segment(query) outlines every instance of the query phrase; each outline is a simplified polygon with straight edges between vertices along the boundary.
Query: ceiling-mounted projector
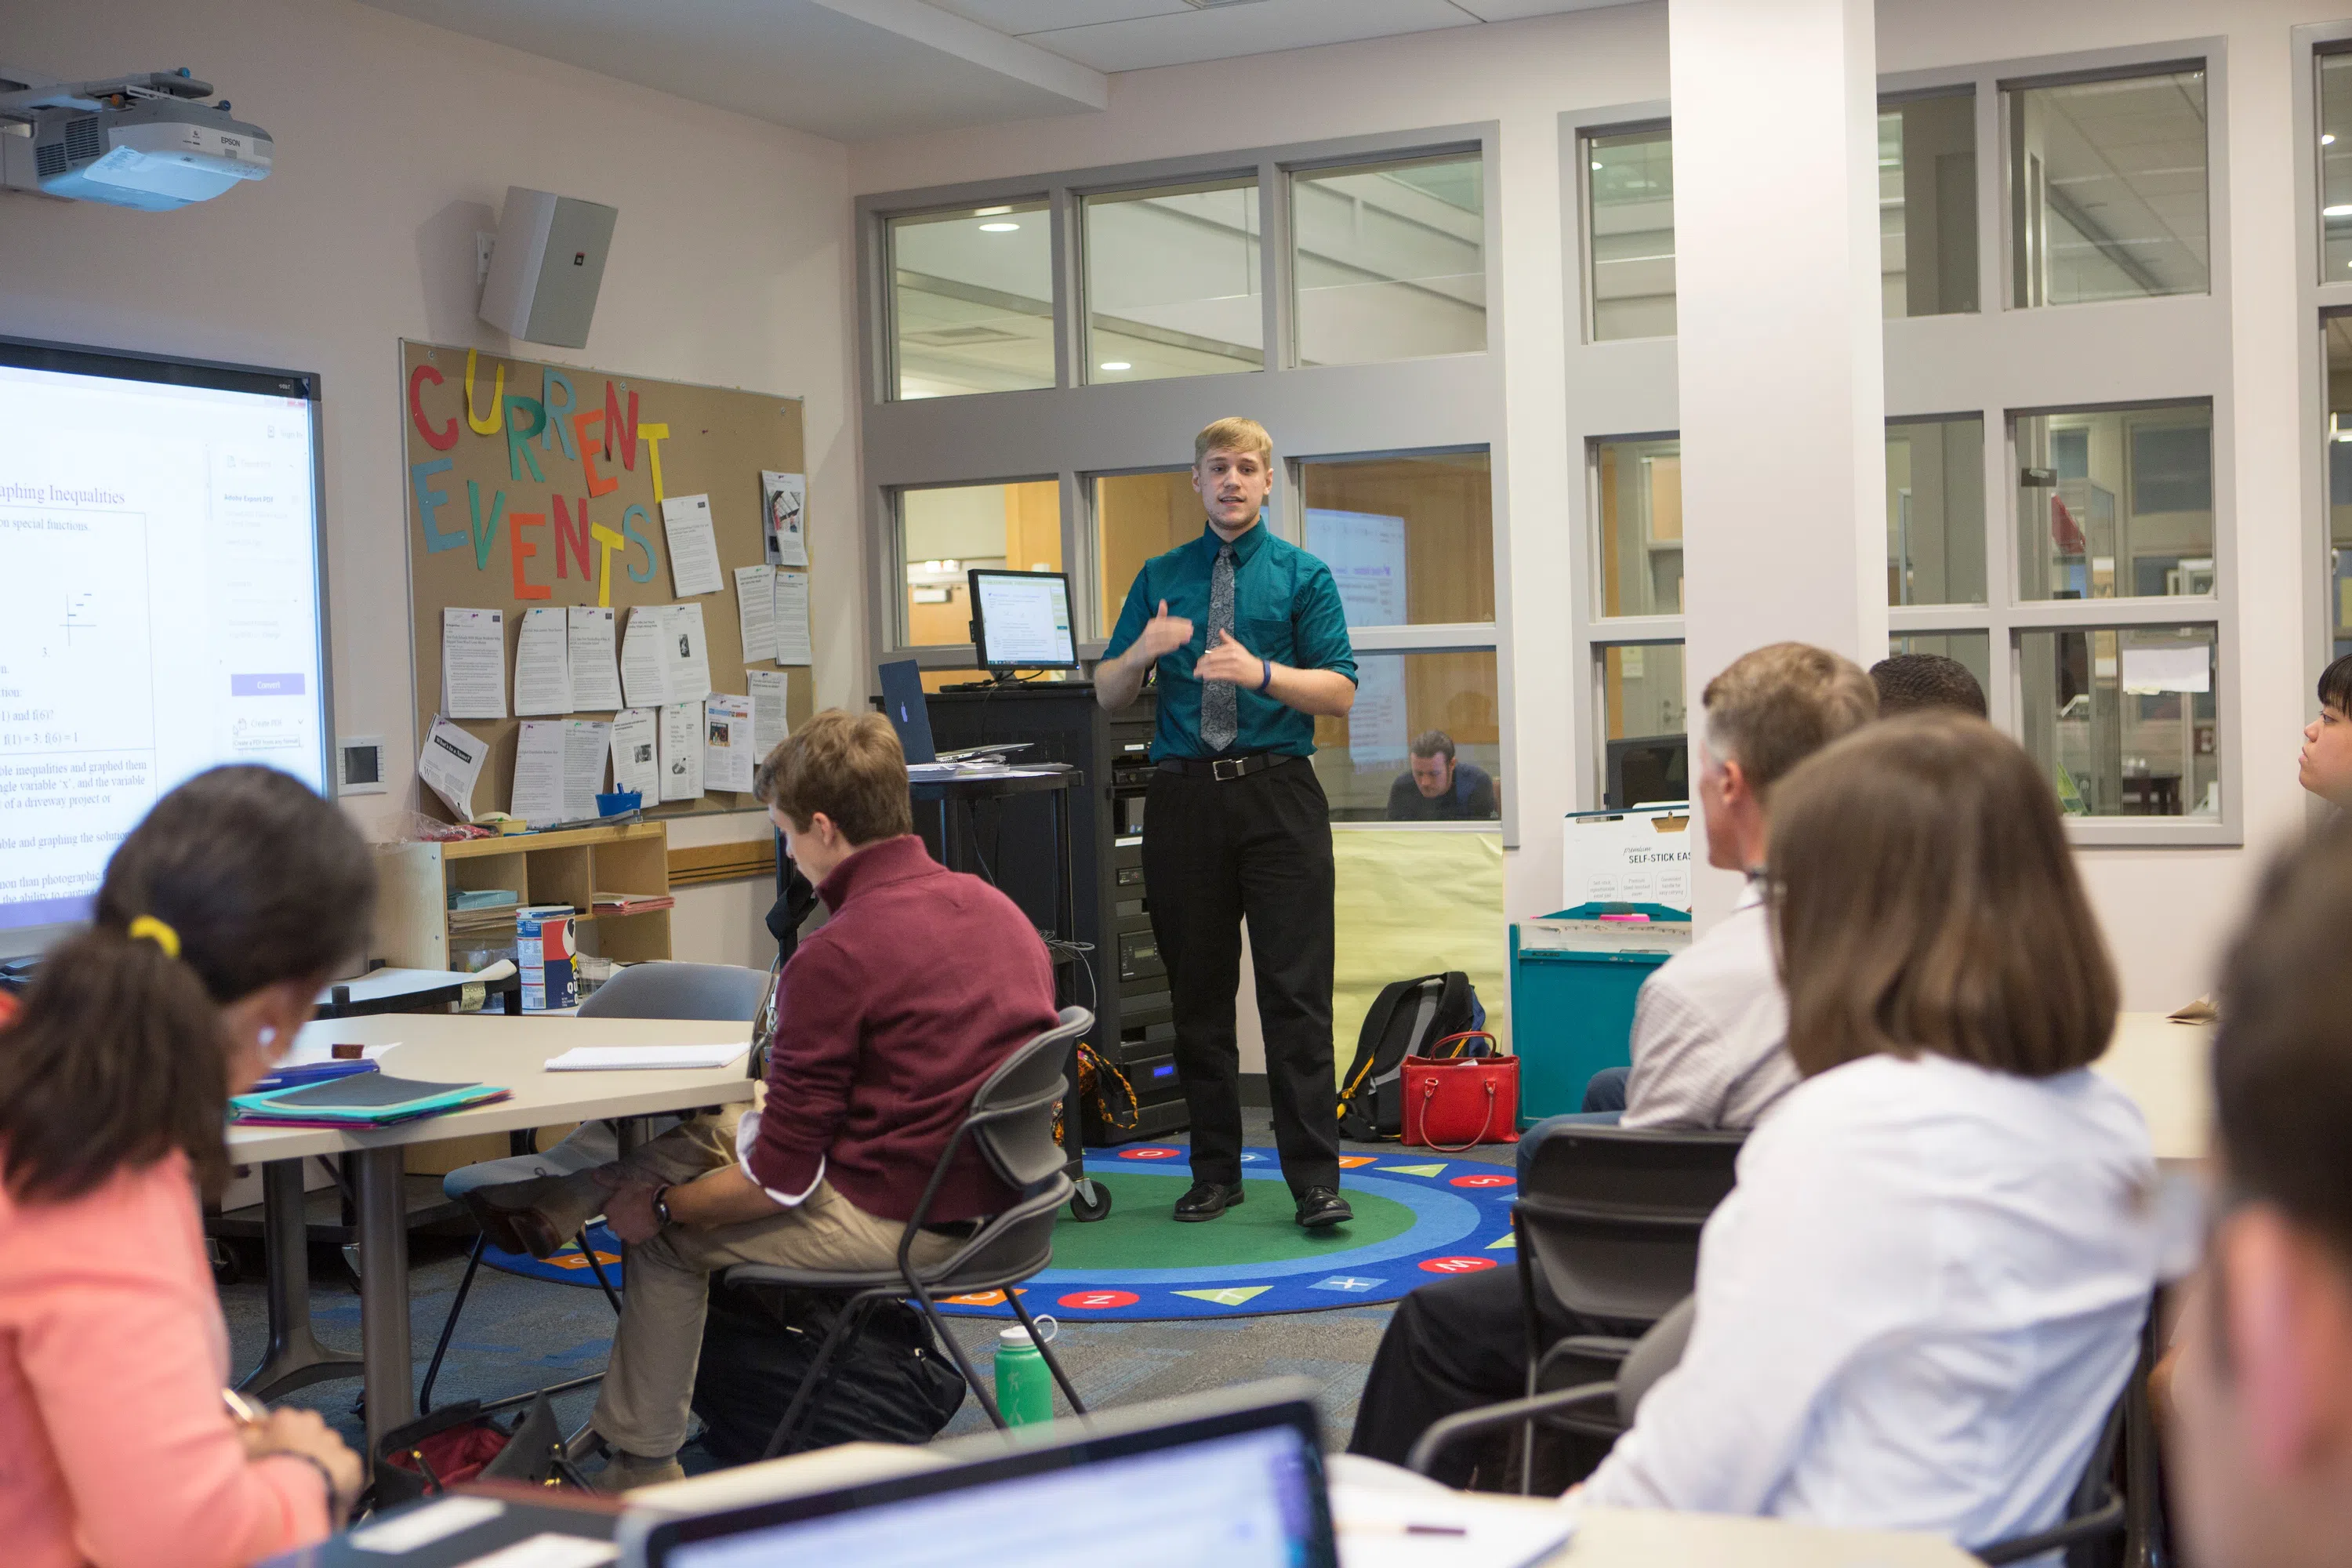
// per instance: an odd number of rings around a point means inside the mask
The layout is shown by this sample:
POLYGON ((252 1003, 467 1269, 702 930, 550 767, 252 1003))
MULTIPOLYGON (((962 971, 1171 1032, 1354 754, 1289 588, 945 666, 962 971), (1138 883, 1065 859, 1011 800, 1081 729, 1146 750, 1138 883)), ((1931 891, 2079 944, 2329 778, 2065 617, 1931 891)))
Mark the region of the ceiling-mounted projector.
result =
POLYGON ((218 196, 241 183, 268 177, 275 148, 268 132, 229 117, 229 103, 205 104, 215 89, 184 69, 69 84, 15 67, 0 65, 0 187, 153 211, 168 210, 218 196))

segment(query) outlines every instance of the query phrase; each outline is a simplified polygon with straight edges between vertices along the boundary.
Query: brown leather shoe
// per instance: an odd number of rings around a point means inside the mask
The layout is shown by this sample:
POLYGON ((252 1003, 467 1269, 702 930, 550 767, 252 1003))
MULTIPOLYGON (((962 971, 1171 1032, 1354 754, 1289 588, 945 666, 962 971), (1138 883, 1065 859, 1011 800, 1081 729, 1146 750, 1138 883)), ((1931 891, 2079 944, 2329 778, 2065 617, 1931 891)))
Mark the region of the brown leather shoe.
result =
POLYGON ((580 1188, 590 1180, 583 1175, 557 1175, 478 1188, 464 1194, 464 1202, 492 1243, 508 1253, 526 1253, 541 1260, 572 1243, 601 1209, 602 1188, 593 1188, 596 1197, 588 1199, 580 1188))

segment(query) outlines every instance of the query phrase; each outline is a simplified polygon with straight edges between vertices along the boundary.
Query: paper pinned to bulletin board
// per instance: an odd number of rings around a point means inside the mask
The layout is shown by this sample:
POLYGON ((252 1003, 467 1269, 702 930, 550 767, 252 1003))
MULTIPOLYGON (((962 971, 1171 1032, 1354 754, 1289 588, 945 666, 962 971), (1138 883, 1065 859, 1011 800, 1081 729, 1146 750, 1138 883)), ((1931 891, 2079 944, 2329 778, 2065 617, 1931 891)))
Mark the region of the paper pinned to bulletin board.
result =
POLYGON ((1505 916, 1504 855, 1501 832, 1344 826, 1332 832, 1335 863, 1335 953, 1333 1028, 1337 1075, 1344 1078, 1366 1015, 1384 984, 1452 968, 1465 972, 1487 1014, 1486 1026, 1507 1051, 1510 1044, 1507 932, 1505 916))
MULTIPOLYGON (((663 381, 406 341, 400 345, 417 734, 421 745, 444 710, 444 609, 497 612, 504 640, 501 703, 470 702, 502 718, 452 717, 452 723, 489 748, 470 796, 474 814, 510 809, 520 724, 526 711, 548 719, 612 722, 621 693, 611 663, 636 613, 688 605, 700 614, 663 620, 662 647, 680 647, 677 676, 707 685, 690 699, 763 696, 761 734, 774 734, 773 694, 782 684, 782 719, 796 729, 814 710, 813 672, 805 646, 746 658, 742 629, 779 623, 775 594, 803 627, 809 575, 797 563, 791 584, 768 563, 779 520, 791 524, 782 552, 806 554, 804 450, 799 399, 663 381), (528 610, 609 608, 612 619, 538 620, 527 704, 512 701, 528 610), (746 615, 739 596, 747 592, 772 596, 746 615), (673 558, 672 541, 689 545, 686 560, 673 558), (568 689, 571 707, 549 694, 568 689)), ((756 809, 742 791, 700 787, 706 724, 698 711, 690 760, 682 742, 660 790, 645 792, 647 810, 669 816, 756 809)), ((652 725, 638 718, 620 726, 636 746, 652 725)), ((425 808, 452 815, 431 791, 425 808)))

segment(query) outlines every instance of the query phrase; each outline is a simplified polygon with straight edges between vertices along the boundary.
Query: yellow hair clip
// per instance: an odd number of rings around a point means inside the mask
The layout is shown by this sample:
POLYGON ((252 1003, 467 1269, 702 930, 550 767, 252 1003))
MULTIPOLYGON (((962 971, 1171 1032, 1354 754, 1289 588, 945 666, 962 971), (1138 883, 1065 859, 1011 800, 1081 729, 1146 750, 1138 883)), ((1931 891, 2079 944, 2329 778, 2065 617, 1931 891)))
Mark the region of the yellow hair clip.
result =
POLYGON ((181 940, 174 928, 159 918, 150 915, 141 915, 128 923, 127 935, 132 940, 150 940, 161 948, 168 958, 178 959, 181 952, 181 940))

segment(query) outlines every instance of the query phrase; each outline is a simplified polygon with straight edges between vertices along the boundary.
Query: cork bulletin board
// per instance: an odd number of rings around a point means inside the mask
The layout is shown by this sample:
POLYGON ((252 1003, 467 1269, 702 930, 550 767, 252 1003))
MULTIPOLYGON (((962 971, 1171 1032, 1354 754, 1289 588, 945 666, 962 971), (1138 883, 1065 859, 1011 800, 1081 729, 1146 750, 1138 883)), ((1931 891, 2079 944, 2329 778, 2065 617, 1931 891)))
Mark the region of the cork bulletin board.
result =
MULTIPOLYGON (((452 721, 490 745, 472 797, 476 814, 509 808, 520 723, 512 702, 518 644, 526 609, 606 605, 623 632, 635 605, 700 605, 713 694, 747 694, 749 669, 781 667, 744 660, 734 570, 766 561, 764 471, 805 475, 802 403, 797 398, 660 381, 404 340, 400 349, 417 742, 421 746, 441 709, 444 608, 503 610, 508 719, 452 721), (723 586, 685 598, 676 593, 661 499, 707 494, 723 586)), ((646 815, 668 816, 757 809, 750 795, 711 790, 692 801, 646 804, 646 815)), ((786 666, 786 718, 795 731, 814 710, 813 669, 786 666)), ((430 790, 419 790, 423 810, 450 815, 430 790)), ((811 598, 818 593, 818 563, 810 555, 811 598)), ((568 716, 610 721, 609 708, 568 716)))

